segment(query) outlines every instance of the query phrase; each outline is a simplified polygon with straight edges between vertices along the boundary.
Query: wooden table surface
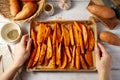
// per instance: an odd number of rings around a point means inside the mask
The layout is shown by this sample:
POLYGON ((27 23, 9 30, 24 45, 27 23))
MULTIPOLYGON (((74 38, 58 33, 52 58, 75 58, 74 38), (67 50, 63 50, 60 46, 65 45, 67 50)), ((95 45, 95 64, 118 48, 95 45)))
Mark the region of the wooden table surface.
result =
MULTIPOLYGON (((58 5, 57 5, 59 0, 47 0, 47 2, 49 2, 53 4, 54 5, 55 11, 54 15, 49 17, 50 16, 46 16, 43 12, 39 17, 38 16, 35 20, 41 21, 61 19, 62 20, 88 20, 91 15, 86 9, 87 4, 88 6, 89 0, 72 0, 72 6, 70 10, 62 10, 58 8, 58 5)), ((22 80, 91 80, 89 79, 93 80, 97 80, 98 78, 97 72, 26 72, 25 69, 24 69, 21 74, 20 77, 21 75, 22 80)), ((111 72, 111 80, 120 80, 120 47, 118 46, 114 46, 107 44, 103 42, 102 42, 106 47, 108 51, 112 56, 114 61, 113 60, 113 64, 111 72)), ((110 30, 105 27, 104 25, 99 22, 97 23, 98 25, 98 34, 102 31, 106 31, 104 30, 110 31, 114 33, 120 37, 120 25, 117 26, 114 30, 110 30)), ((29 31, 29 23, 20 23, 22 30, 23 34, 28 33, 29 31)), ((0 19, 0 27, 4 24, 8 22, 8 21, 4 19, 0 19)), ((1 39, 0 42, 0 44, 3 44, 4 43, 1 39)), ((12 49, 14 46, 14 45, 10 45, 12 49)))

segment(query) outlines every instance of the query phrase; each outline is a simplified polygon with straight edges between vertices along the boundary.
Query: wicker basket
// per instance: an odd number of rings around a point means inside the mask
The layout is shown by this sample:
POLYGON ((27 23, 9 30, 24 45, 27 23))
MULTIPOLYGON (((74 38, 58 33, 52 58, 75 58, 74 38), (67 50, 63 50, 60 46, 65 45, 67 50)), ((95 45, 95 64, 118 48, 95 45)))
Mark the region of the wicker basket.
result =
POLYGON ((41 12, 42 12, 44 4, 45 4, 45 0, 41 0, 37 2, 38 4, 38 8, 36 12, 37 13, 35 13, 31 16, 28 18, 21 20, 14 20, 14 19, 11 15, 10 10, 10 6, 9 1, 11 0, 0 0, 0 15, 7 19, 11 21, 25 22, 28 22, 37 17, 37 15, 38 17, 41 12))

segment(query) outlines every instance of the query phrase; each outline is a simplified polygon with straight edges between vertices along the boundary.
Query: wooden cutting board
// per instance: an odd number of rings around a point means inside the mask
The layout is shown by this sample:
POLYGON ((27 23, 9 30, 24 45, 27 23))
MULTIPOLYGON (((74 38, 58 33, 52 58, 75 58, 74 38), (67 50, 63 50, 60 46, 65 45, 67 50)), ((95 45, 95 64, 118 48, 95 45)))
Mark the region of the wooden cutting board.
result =
MULTIPOLYGON (((120 8, 120 0, 111 0, 116 6, 120 8)), ((102 5, 104 5, 103 1, 101 0, 90 0, 97 4, 102 5)))
MULTIPOLYGON (((105 19, 94 15, 97 19, 103 23, 104 25, 110 29, 114 29, 120 22, 120 19, 115 18, 117 17, 110 19, 105 19)), ((88 6, 91 5, 95 4, 100 5, 105 5, 102 0, 91 0, 88 6)), ((114 1, 115 5, 120 6, 120 0, 115 0, 111 0, 114 1), (117 2, 119 1, 119 3, 117 2)))

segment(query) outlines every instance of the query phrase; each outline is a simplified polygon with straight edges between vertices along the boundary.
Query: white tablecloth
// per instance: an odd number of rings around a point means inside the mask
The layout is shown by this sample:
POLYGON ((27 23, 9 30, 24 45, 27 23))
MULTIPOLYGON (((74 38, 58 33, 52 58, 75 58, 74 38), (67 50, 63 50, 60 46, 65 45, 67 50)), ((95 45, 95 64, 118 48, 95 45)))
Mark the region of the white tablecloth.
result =
MULTIPOLYGON (((56 0, 51 0, 53 1, 46 0, 48 1, 54 5, 55 11, 54 16, 50 16, 50 17, 47 16, 43 13, 37 18, 35 20, 41 21, 61 19, 64 20, 88 20, 91 15, 86 9, 86 7, 89 2, 89 0, 73 0, 72 2, 72 6, 70 10, 63 10, 59 9, 56 0)), ((89 79, 93 80, 97 80, 98 78, 97 73, 95 72, 32 72, 26 73, 28 72, 23 71, 21 75, 22 79, 23 80, 89 80, 89 79)), ((118 46, 113 46, 102 42, 106 47, 108 51, 112 56, 113 58, 113 62, 111 78, 114 80, 119 80, 120 78, 120 70, 117 69, 120 69, 120 47, 118 46)), ((97 23, 98 25, 98 34, 102 31, 106 30, 110 31, 114 33, 120 37, 120 25, 117 26, 114 30, 110 30, 106 28, 103 24, 99 23, 97 23)), ((29 23, 21 23, 21 26, 23 34, 28 33, 29 31, 29 23)), ((7 22, 9 21, 3 20, 5 19, 0 19, 0 27, 7 22)), ((2 39, 1 41, 0 39, 0 44, 3 43, 2 39)), ((14 45, 11 45, 11 47, 14 47, 14 45)))

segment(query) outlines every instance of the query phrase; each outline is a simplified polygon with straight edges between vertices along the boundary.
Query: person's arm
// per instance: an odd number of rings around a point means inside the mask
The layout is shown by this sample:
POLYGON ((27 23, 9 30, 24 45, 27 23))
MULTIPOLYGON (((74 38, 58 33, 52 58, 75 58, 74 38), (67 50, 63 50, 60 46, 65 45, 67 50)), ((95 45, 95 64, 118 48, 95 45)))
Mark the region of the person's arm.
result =
POLYGON ((19 69, 19 68, 23 67, 22 66, 29 57, 30 53, 32 40, 30 39, 26 44, 26 40, 28 36, 29 35, 24 35, 21 40, 17 45, 16 43, 14 54, 14 60, 10 67, 11 68, 7 68, 9 69, 7 70, 2 74, 0 76, 0 80, 12 80, 16 73, 19 69))
POLYGON ((96 59, 96 66, 98 73, 98 79, 101 80, 110 80, 110 74, 112 62, 112 58, 110 54, 106 51, 105 47, 99 43, 98 42, 98 46, 96 50, 95 49, 96 59))

